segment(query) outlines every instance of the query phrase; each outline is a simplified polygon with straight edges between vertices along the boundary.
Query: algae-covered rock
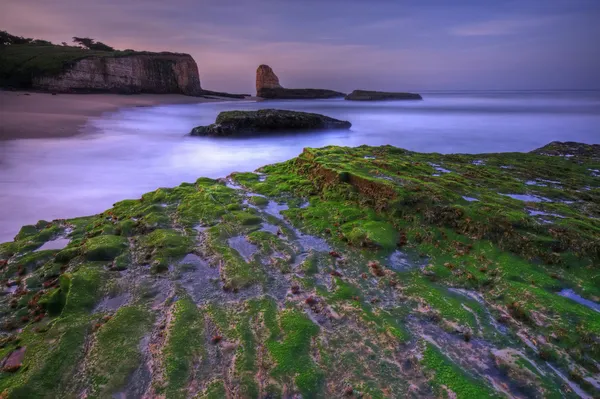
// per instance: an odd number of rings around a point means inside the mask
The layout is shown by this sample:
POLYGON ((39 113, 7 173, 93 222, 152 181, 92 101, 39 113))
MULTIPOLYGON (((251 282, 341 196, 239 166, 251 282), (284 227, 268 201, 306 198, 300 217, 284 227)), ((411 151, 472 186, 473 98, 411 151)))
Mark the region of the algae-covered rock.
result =
POLYGON ((345 96, 345 100, 358 101, 378 101, 401 100, 422 100, 422 96, 418 94, 414 93, 402 92, 388 92, 374 91, 358 90, 354 90, 353 92, 345 96))
POLYGON ((256 111, 225 111, 220 113, 217 118, 215 123, 207 126, 200 126, 193 129, 190 135, 199 136, 226 136, 238 134, 243 134, 265 132, 296 131, 334 129, 348 129, 352 126, 350 122, 336 119, 318 114, 294 111, 271 109, 263 109, 256 111))
POLYGON ((135 200, 122 201, 97 216, 29 225, 10 243, 0 244, 0 396, 10 398, 65 397, 189 397, 200 398, 243 397, 452 397, 461 398, 594 396, 600 345, 600 326, 596 304, 600 295, 600 184, 595 172, 600 169, 596 146, 574 143, 553 143, 533 153, 465 154, 422 154, 388 146, 306 148, 296 159, 261 168, 257 173, 233 173, 225 179, 202 179, 170 189, 162 187, 135 200), (41 250, 42 243, 67 233, 70 241, 63 250, 41 250))
POLYGON ((124 237, 112 235, 101 235, 99 236, 93 237, 87 240, 84 246, 85 255, 88 260, 103 261, 113 260, 116 257, 127 247, 127 241, 124 237))

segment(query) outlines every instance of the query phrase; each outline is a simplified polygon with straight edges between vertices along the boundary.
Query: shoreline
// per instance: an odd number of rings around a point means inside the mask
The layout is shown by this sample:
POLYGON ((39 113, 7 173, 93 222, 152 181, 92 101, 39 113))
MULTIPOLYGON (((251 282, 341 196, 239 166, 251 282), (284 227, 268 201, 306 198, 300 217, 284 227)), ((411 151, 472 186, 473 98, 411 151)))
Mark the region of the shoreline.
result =
POLYGON ((127 107, 139 107, 174 104, 192 104, 237 101, 246 101, 252 97, 245 99, 195 97, 176 94, 133 94, 129 95, 104 93, 84 94, 53 94, 44 92, 28 91, 8 91, 0 90, 0 142, 22 139, 61 138, 73 137, 80 134, 80 129, 86 122, 88 118, 100 116, 104 113, 127 107))

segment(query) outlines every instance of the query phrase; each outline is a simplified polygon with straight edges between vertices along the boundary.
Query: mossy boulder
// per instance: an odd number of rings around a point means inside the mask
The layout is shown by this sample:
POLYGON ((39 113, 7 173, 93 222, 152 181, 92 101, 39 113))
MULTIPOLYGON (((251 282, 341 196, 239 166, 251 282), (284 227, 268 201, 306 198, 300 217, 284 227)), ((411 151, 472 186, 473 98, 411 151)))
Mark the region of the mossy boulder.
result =
POLYGON ((198 126, 192 130, 191 135, 198 136, 227 136, 231 135, 264 132, 287 131, 299 131, 333 129, 350 129, 351 123, 347 121, 343 121, 319 114, 285 110, 269 109, 263 109, 256 111, 229 111, 221 112, 218 116, 215 123, 207 126, 198 126))
POLYGON ((88 239, 84 245, 84 251, 87 259, 93 261, 107 261, 112 260, 118 256, 127 246, 127 239, 121 236, 109 235, 101 235, 88 239))

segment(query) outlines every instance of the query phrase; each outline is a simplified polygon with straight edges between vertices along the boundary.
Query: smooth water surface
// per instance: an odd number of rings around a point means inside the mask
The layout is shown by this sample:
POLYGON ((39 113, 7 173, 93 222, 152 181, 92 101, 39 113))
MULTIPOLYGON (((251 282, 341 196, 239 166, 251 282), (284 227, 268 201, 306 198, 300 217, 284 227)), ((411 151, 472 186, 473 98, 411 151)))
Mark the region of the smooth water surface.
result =
POLYGON ((369 103, 334 100, 235 102, 176 105, 125 109, 90 120, 81 135, 72 138, 5 141, 0 143, 0 242, 11 240, 22 224, 34 223, 40 219, 68 218, 101 212, 120 199, 139 197, 143 193, 157 188, 195 181, 199 177, 223 177, 234 171, 251 171, 265 164, 282 161, 298 155, 304 147, 319 147, 329 145, 357 146, 362 144, 377 145, 389 144, 417 151, 449 153, 456 152, 469 153, 515 151, 529 151, 554 140, 568 140, 600 144, 600 92, 526 92, 496 93, 424 93, 424 101, 384 102, 369 103), (354 127, 348 131, 334 131, 241 138, 203 138, 186 136, 192 127, 212 123, 220 111, 231 109, 255 109, 276 108, 315 112, 351 121, 354 127))

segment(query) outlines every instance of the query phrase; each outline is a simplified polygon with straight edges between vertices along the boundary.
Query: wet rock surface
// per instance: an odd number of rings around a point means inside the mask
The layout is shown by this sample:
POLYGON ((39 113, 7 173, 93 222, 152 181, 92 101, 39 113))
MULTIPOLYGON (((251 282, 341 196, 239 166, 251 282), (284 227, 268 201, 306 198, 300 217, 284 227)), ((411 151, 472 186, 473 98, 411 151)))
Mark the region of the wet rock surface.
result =
POLYGON ((318 114, 294 111, 270 109, 263 109, 256 111, 225 111, 220 113, 217 118, 215 123, 207 126, 198 126, 192 130, 191 135, 196 136, 225 136, 254 133, 267 132, 319 130, 332 129, 350 129, 351 123, 347 121, 343 121, 318 114))
POLYGON ((463 155, 418 154, 394 147, 306 149, 298 158, 251 173, 235 173, 223 180, 200 178, 194 183, 155 190, 136 200, 121 201, 98 216, 25 225, 12 242, 0 244, 0 276, 5 288, 0 296, 0 389, 4 397, 112 397, 119 398, 326 397, 595 397, 599 382, 598 267, 600 201, 597 178, 589 172, 600 167, 586 146, 568 156, 531 153, 463 155), (501 193, 548 199, 543 201, 516 200, 501 193), (552 217, 552 223, 540 223, 541 217, 552 217))
POLYGON ((418 94, 414 93, 402 92, 390 92, 374 91, 358 90, 354 90, 353 92, 345 96, 345 100, 358 101, 379 101, 402 100, 422 100, 422 96, 418 94))

